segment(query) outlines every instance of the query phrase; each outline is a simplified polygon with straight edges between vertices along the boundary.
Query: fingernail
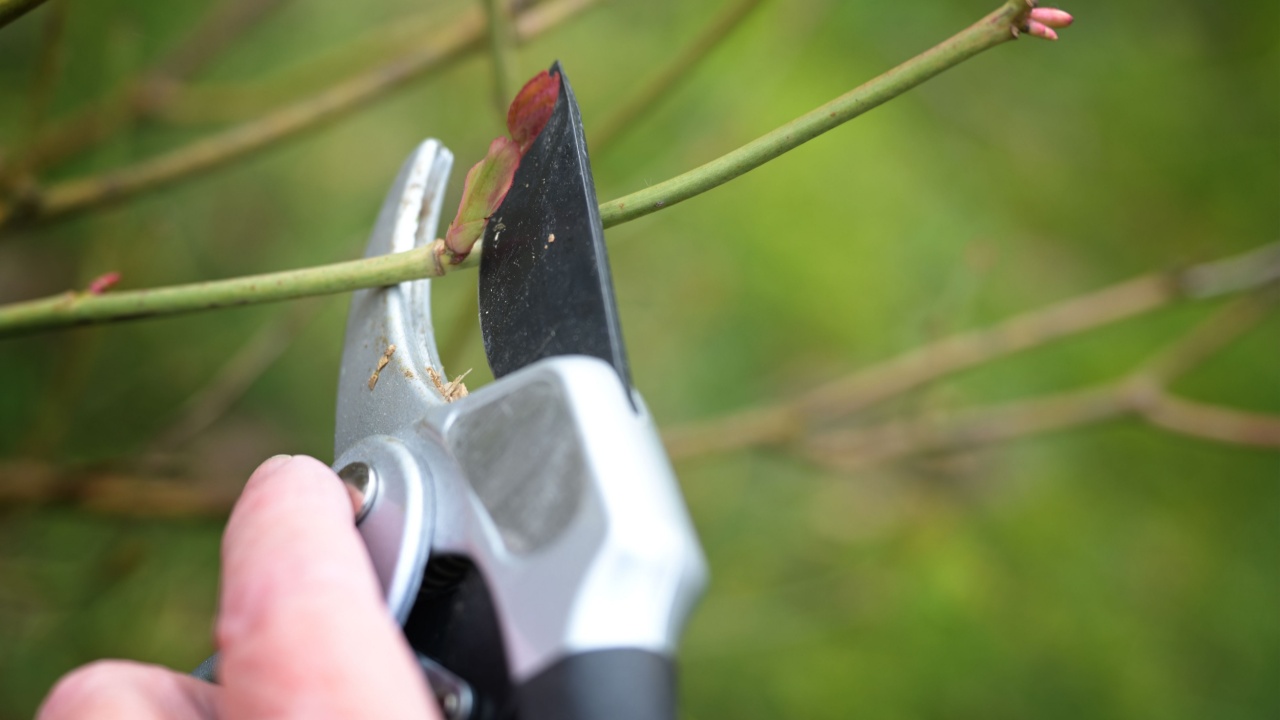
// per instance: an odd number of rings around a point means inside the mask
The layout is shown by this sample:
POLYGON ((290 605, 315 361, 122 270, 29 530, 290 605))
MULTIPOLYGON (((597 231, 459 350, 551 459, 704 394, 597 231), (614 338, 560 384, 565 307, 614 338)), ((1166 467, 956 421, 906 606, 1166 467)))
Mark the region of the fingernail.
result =
POLYGON ((259 466, 258 471, 263 472, 269 471, 286 462, 294 456, 287 454, 278 454, 267 459, 259 466))

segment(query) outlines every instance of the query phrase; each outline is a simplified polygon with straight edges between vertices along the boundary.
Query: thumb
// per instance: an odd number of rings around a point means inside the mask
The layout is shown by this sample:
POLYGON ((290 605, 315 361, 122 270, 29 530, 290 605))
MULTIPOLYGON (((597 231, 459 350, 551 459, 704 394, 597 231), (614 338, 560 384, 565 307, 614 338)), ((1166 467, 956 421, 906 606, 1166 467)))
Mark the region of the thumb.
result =
POLYGON ((221 656, 219 675, 225 689, 223 709, 227 717, 438 719, 439 715, 414 656, 383 600, 369 557, 355 528, 350 500, 340 479, 326 466, 309 456, 271 458, 253 474, 232 513, 223 541, 223 580, 216 634, 221 656))

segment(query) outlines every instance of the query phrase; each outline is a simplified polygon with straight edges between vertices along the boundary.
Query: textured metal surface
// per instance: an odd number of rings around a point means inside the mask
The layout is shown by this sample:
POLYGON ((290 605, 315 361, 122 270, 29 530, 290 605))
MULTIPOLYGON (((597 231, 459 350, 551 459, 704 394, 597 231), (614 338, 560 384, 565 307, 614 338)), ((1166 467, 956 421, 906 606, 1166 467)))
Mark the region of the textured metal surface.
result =
POLYGON ((572 418, 555 386, 546 382, 526 384, 520 393, 506 393, 485 404, 469 403, 448 434, 449 447, 465 469, 475 493, 498 528, 507 549, 520 556, 539 549, 557 537, 568 526, 581 502, 588 481, 580 440, 576 435, 572 418))

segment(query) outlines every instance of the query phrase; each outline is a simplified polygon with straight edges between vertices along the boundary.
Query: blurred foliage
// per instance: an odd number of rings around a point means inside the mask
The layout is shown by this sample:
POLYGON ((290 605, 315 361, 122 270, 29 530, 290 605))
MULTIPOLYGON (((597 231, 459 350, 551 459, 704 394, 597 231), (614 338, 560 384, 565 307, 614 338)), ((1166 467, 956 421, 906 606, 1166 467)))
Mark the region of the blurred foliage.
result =
MULTIPOLYGON (((1268 1, 1073 0, 1064 6, 1079 19, 1059 43, 1008 44, 726 186, 685 204, 610 231, 612 260, 636 382, 664 426, 775 400, 952 331, 975 327, 1156 268, 1232 254, 1280 236, 1280 6, 1268 1)), ((711 588, 690 626, 681 655, 684 711, 689 718, 1097 717, 1253 718, 1280 717, 1280 456, 1175 437, 1127 420, 962 455, 919 459, 839 477, 779 452, 747 452, 686 462, 677 468, 714 572, 711 588)), ((237 164, 106 210, 18 232, 0 242, 0 301, 54 293, 116 268, 129 288, 171 284, 355 257, 401 158, 425 135, 441 138, 468 168, 502 129, 490 100, 490 61, 478 54, 335 123, 237 164)), ((221 520, 124 520, 66 507, 0 509, 0 718, 27 717, 58 675, 95 658, 114 655, 191 668, 209 652, 221 520)), ((997 3, 773 0, 616 144, 593 156, 600 197, 611 198, 713 158, 941 40, 997 3)), ((69 464, 129 461, 144 452, 235 351, 289 308, 266 306, 0 342, 0 455, 69 464)), ((334 393, 346 300, 332 297, 229 413, 181 450, 189 465, 239 483, 262 458, 284 451, 330 458, 334 393)), ((588 131, 716 14, 720 2, 610 2, 519 50, 523 76, 560 58, 572 76, 588 131)), ((1212 308, 1189 305, 1027 353, 922 390, 893 408, 900 412, 1025 396, 1108 380, 1203 318, 1212 308)), ((113 89, 154 60, 212 3, 72 2, 51 113, 58 117, 113 89)), ((422 2, 293 0, 245 34, 198 81, 231 85, 256 80, 356 38, 363 30, 424 12, 422 2)), ((1280 323, 1273 319, 1177 385, 1189 397, 1280 413, 1280 323)), ((28 103, 44 20, 57 0, 0 32, 0 147, 13 151, 33 133, 28 103)), ((204 128, 145 126, 57 169, 55 179, 115 166, 198 137, 204 128)), ((440 339, 455 373, 473 366, 472 386, 488 379, 476 332, 440 339)), ((476 286, 468 274, 436 283, 438 326, 447 328, 476 286)), ((442 23, 469 7, 462 0, 426 6, 442 23)))

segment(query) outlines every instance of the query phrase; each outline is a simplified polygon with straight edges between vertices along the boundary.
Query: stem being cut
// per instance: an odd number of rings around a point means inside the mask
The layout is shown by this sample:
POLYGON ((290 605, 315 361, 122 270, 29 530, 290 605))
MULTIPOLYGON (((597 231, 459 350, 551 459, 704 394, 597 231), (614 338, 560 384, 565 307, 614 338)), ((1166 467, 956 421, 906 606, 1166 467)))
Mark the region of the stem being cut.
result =
POLYGON ((100 293, 69 291, 52 297, 0 306, 0 336, 16 335, 38 330, 176 314, 353 291, 364 288, 385 286, 434 275, 433 247, 427 246, 409 251, 310 268, 162 288, 100 293))
MULTIPOLYGON (((72 293, 0 307, 0 336, 93 322, 105 322, 348 291, 443 275, 450 269, 478 264, 475 242, 483 235, 483 222, 497 207, 506 192, 496 192, 508 168, 504 165, 483 186, 479 179, 467 193, 447 236, 427 246, 403 253, 274 274, 159 289, 91 295, 72 293)), ((980 53, 1015 38, 1034 21, 1063 27, 1070 17, 1034 7, 1030 0, 1007 0, 1002 7, 941 44, 832 101, 726 155, 675 178, 599 206, 604 227, 614 226, 670 206, 724 183, 893 98, 980 53)), ((536 117, 554 107, 554 96, 547 98, 549 78, 538 76, 523 89, 511 107, 525 109, 508 117, 514 145, 526 148, 542 127, 536 117)))
POLYGON ((451 266, 463 262, 482 238, 489 217, 496 212, 510 188, 520 161, 550 119, 559 95, 560 76, 544 70, 527 82, 516 95, 507 111, 507 124, 511 138, 499 137, 493 141, 485 157, 474 165, 467 174, 458 212, 443 238, 435 243, 438 270, 441 275, 451 266))

